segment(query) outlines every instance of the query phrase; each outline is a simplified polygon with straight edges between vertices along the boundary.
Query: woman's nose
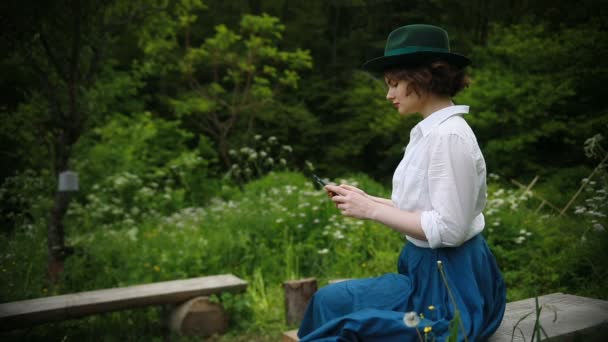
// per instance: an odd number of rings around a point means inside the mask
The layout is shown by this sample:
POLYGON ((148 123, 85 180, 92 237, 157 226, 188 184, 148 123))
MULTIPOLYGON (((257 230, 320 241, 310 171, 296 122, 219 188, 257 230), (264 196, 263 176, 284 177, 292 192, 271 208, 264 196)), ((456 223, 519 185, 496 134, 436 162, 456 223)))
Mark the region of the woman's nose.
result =
POLYGON ((387 92, 386 99, 390 101, 394 96, 393 95, 390 89, 387 92))

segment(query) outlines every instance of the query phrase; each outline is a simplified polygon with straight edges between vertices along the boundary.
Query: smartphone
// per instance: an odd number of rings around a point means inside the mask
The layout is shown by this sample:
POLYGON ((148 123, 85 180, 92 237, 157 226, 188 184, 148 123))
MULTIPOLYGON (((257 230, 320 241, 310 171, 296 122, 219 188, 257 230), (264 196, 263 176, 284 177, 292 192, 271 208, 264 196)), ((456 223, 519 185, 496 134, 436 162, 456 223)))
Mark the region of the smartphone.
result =
MULTIPOLYGON (((313 180, 323 188, 327 185, 329 184, 322 179, 321 178, 314 174, 312 174, 313 180)), ((335 196, 335 193, 331 191, 328 191, 329 196, 331 197, 335 196)))
POLYGON ((326 182, 315 174, 312 174, 312 176, 315 182, 321 186, 321 187, 325 187, 328 183, 326 182))

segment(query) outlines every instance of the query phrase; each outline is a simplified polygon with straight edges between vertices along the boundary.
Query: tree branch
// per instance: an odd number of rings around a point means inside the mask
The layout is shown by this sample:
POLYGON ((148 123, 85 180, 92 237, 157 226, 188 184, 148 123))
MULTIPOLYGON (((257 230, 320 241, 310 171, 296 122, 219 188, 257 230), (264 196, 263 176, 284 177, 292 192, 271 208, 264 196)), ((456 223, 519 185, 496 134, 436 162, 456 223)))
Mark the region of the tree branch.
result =
POLYGON ((67 77, 59 62, 54 54, 47 41, 45 36, 42 32, 39 34, 41 43, 48 58, 51 62, 51 63, 55 68, 60 78, 64 80, 66 82, 68 82, 67 77))

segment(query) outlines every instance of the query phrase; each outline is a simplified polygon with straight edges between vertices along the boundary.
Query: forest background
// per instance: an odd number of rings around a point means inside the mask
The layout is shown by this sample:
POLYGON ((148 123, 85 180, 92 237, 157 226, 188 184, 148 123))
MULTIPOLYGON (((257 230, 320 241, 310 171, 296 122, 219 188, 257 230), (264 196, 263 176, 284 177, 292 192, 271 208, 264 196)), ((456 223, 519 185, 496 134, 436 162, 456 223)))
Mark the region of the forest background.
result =
MULTIPOLYGON (((443 26, 450 34, 452 51, 470 56, 472 85, 454 100, 472 107, 467 119, 476 133, 490 172, 486 237, 509 283, 509 300, 560 291, 607 299, 606 210, 608 185, 605 136, 608 125, 608 106, 604 98, 608 75, 608 1, 531 1, 439 0, 427 1, 349 0, 315 1, 263 0, 235 1, 196 0, 112 1, 63 0, 44 2, 27 0, 2 2, 2 41, 0 93, 0 191, 1 211, 0 302, 93 289, 219 273, 235 273, 251 282, 246 296, 220 298, 232 312, 234 329, 225 339, 256 338, 274 340, 284 328, 280 283, 287 279, 314 275, 323 282, 330 278, 370 276, 392 271, 403 239, 374 223, 342 219, 310 181, 311 171, 337 182, 343 179, 375 194, 389 196, 391 177, 418 117, 400 117, 385 99, 386 90, 382 77, 361 71, 363 61, 382 55, 387 33, 400 26, 421 22, 443 26), (57 192, 58 174, 67 170, 78 172, 80 183, 76 193, 57 192), (512 180, 528 185, 538 175, 532 191, 521 191, 512 180)), ((95 316, 86 320, 52 324, 26 331, 27 337, 87 338, 102 331, 115 338, 163 335, 157 311, 153 309, 95 316)))

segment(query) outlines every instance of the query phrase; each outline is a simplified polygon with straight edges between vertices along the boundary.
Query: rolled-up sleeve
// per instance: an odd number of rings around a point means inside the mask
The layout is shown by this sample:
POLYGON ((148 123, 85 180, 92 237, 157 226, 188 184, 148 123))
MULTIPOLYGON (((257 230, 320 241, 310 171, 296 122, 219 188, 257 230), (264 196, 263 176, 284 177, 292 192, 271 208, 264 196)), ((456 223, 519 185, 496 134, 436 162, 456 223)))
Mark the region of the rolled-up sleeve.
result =
POLYGON ((421 215, 421 226, 431 248, 448 247, 458 246, 465 242, 470 233, 473 220, 479 213, 476 208, 476 202, 479 195, 480 179, 471 147, 464 138, 456 134, 443 134, 433 141, 429 149, 430 157, 428 172, 428 186, 431 206, 431 210, 423 211, 421 215))

